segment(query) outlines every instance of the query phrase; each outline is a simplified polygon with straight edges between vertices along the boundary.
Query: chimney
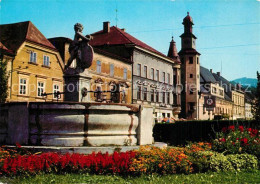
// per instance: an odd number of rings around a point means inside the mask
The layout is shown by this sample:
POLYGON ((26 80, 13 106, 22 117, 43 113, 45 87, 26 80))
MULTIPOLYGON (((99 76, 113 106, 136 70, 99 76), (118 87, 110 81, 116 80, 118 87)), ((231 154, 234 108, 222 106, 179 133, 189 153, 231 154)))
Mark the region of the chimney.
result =
POLYGON ((210 72, 213 73, 213 69, 210 69, 210 72))
POLYGON ((217 72, 217 75, 220 76, 220 72, 217 72))
POLYGON ((120 29, 124 32, 125 32, 125 28, 120 29))
POLYGON ((110 31, 110 23, 108 20, 107 22, 103 22, 103 32, 105 33, 109 33, 110 31))

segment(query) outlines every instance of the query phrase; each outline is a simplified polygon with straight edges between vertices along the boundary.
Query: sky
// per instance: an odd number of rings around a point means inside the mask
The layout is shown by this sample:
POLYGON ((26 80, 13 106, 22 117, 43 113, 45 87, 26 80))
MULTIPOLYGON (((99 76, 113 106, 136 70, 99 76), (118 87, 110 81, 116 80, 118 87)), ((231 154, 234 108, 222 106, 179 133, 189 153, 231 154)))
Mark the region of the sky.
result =
POLYGON ((188 11, 193 19, 194 25, 193 31, 197 38, 197 51, 201 53, 200 59, 201 65, 216 72, 220 72, 226 79, 231 80, 243 77, 256 78, 256 71, 260 71, 260 0, 212 0, 208 1, 196 0, 94 0, 0 0, 0 24, 6 24, 20 22, 29 20, 44 34, 46 38, 58 37, 62 36, 72 38, 74 37, 73 25, 78 22, 84 25, 83 34, 90 34, 101 30, 105 21, 110 21, 110 25, 125 29, 130 34, 161 52, 167 55, 172 35, 176 42, 178 52, 181 48, 181 40, 179 36, 184 32, 182 22, 188 11))

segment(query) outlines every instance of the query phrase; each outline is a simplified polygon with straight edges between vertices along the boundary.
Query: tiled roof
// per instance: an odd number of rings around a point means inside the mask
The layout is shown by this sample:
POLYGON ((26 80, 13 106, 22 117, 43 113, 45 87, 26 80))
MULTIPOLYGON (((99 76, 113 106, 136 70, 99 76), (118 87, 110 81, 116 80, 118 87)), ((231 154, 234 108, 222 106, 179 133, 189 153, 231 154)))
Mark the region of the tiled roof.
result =
POLYGON ((203 77, 203 82, 206 83, 215 83, 217 82, 213 75, 208 69, 201 66, 200 67, 200 75, 202 79, 203 77))
POLYGON ((131 60, 123 58, 117 55, 113 54, 109 52, 103 51, 105 50, 99 49, 94 47, 93 49, 95 50, 93 51, 107 56, 112 58, 117 59, 124 62, 132 64, 131 63, 133 62, 131 60))
POLYGON ((195 54, 202 55, 194 49, 192 48, 188 48, 186 49, 181 49, 181 51, 177 54, 181 55, 190 54, 195 54))
POLYGON ((11 24, 0 25, 0 41, 8 48, 16 52, 21 45, 22 45, 24 41, 29 41, 56 50, 55 48, 45 37, 33 24, 32 22, 28 21, 24 22, 23 22, 11 24))
POLYGON ((114 26, 112 26, 111 28, 110 26, 110 30, 108 33, 104 33, 103 30, 97 32, 92 34, 93 38, 90 42, 90 45, 94 46, 111 45, 120 45, 131 44, 135 45, 152 52, 164 57, 169 58, 167 59, 173 60, 170 58, 158 51, 146 44, 136 38, 124 31, 114 26))

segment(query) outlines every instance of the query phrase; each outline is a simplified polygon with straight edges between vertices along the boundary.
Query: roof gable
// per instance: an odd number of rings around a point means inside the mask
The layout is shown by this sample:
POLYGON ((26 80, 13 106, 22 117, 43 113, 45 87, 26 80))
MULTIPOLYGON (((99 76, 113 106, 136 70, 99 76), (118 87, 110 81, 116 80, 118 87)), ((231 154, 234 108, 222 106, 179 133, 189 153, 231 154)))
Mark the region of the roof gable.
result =
POLYGON ((25 21, 27 22, 23 22, 11 24, 0 25, 0 41, 8 48, 14 51, 17 51, 22 44, 26 41, 30 41, 52 49, 53 49, 57 50, 55 48, 45 37, 30 21, 25 21))

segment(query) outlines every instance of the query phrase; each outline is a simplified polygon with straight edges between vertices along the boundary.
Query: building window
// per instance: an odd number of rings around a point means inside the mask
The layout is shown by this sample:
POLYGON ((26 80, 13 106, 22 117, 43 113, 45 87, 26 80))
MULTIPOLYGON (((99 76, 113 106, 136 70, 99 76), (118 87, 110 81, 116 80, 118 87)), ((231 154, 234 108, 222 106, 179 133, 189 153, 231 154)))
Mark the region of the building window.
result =
POLYGON ((150 76, 153 81, 154 79, 154 70, 155 69, 151 68, 151 76, 150 76))
POLYGON ((97 73, 101 73, 101 61, 97 61, 97 70, 96 68, 97 73))
POLYGON ((141 64, 137 64, 137 76, 141 76, 141 64))
POLYGON ((156 70, 156 79, 154 80, 159 81, 159 70, 156 70))
POLYGON ((114 65, 112 64, 110 64, 110 76, 113 77, 114 75, 114 65))
POLYGON ((151 92, 151 102, 154 102, 154 89, 152 89, 151 92))
POLYGON ((181 63, 184 64, 184 58, 182 56, 181 61, 181 63))
POLYGON ((215 93, 215 95, 217 91, 215 87, 212 88, 212 93, 215 93))
POLYGON ((147 66, 144 66, 144 77, 147 78, 147 66))
POLYGON ((190 74, 190 78, 193 78, 193 74, 190 74))
POLYGON ((57 98, 58 97, 54 95, 56 94, 59 92, 60 92, 59 85, 55 84, 53 86, 53 94, 54 92, 53 97, 53 98, 57 98))
POLYGON ((165 103, 165 92, 163 92, 162 103, 165 103))
POLYGON ((223 90, 219 90, 221 96, 223 96, 223 90))
POLYGON ((38 90, 37 96, 40 97, 41 97, 44 92, 44 83, 42 82, 38 82, 38 85, 37 90, 38 88, 37 92, 38 90))
POLYGON ((160 92, 156 91, 156 102, 159 102, 159 93, 160 92))
POLYGON ((162 113, 162 117, 165 118, 165 113, 162 113))
POLYGON ((197 64, 199 64, 199 58, 197 56, 197 64))
POLYGON ((193 57, 189 57, 189 64, 193 64, 193 57))
POLYGON ((165 83, 165 71, 164 73, 163 71, 162 76, 163 83, 165 83))
POLYGON ((143 94, 143 100, 146 101, 147 101, 147 89, 148 88, 144 87, 143 94))
POLYGON ((32 52, 31 50, 30 55, 30 62, 35 63, 36 63, 37 59, 37 55, 36 52, 32 52))
POLYGON ((170 84, 170 75, 171 74, 167 73, 167 83, 170 84))
POLYGON ((170 92, 167 92, 167 104, 170 104, 170 92))
POLYGON ((193 94, 193 89, 190 89, 189 92, 191 94, 193 94))
POLYGON ((170 118, 170 113, 167 113, 167 117, 170 118))
POLYGON ((137 89, 137 100, 141 100, 141 86, 138 86, 137 89))
POLYGON ((43 65, 46 66, 50 66, 49 56, 46 56, 44 55, 43 65))
POLYGON ((27 80, 23 78, 21 80, 20 78, 19 92, 19 94, 25 95, 26 93, 27 80))
POLYGON ((127 70, 128 69, 124 68, 124 72, 123 77, 126 81, 127 78, 127 70))

